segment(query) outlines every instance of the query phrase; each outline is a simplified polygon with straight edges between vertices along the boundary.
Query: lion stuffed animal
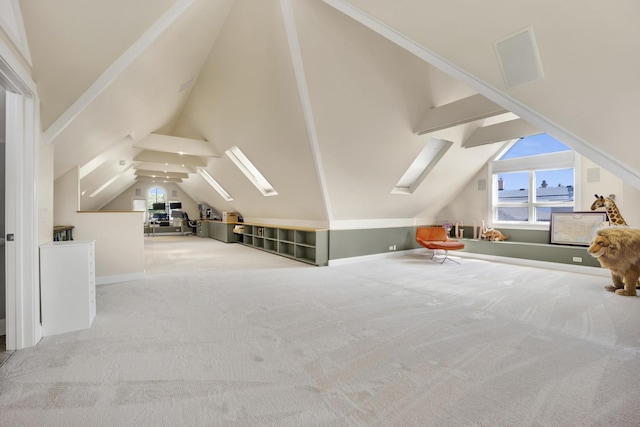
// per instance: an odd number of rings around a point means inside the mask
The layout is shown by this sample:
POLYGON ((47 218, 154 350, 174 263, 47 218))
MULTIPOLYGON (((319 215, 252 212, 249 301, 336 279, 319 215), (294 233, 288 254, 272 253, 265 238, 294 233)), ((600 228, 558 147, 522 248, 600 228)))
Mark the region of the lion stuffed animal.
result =
POLYGON ((613 285, 604 286, 606 290, 614 292, 619 295, 632 296, 636 296, 636 287, 640 274, 640 229, 625 227, 617 227, 606 227, 598 229, 595 237, 588 248, 588 253, 599 261, 600 266, 610 269, 613 285))

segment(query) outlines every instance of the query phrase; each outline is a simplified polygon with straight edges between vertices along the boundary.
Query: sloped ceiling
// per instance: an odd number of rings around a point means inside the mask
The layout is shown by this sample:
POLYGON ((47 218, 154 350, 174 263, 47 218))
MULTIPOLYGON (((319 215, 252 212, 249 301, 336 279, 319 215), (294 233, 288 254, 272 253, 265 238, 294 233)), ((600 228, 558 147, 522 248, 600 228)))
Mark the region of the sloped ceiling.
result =
POLYGON ((498 1, 480 3, 366 0, 146 0, 91 3, 79 0, 25 0, 20 2, 41 102, 43 132, 54 146, 56 178, 79 166, 82 209, 99 209, 132 186, 136 178, 156 171, 188 174, 178 185, 197 202, 242 213, 247 220, 293 221, 334 227, 362 220, 409 220, 435 217, 502 145, 496 130, 474 133, 486 123, 485 117, 512 111, 524 122, 512 128, 546 131, 639 187, 640 158, 631 155, 632 117, 638 117, 640 59, 637 55, 640 31, 630 20, 640 12, 637 1, 620 2, 614 11, 605 1, 586 6, 581 2, 538 2, 513 5, 498 1), (506 88, 493 42, 527 26, 534 29, 545 78, 526 85, 506 88), (391 191, 432 136, 453 142, 452 146, 411 194, 395 194, 391 191), (224 153, 237 145, 273 185, 278 195, 264 197, 224 153), (227 202, 195 171, 203 166, 234 199, 227 202), (485 112, 462 114, 458 107, 480 96, 489 99, 485 112), (422 128, 426 118, 444 115, 443 126, 422 128), (187 154, 200 160, 184 166, 187 154))

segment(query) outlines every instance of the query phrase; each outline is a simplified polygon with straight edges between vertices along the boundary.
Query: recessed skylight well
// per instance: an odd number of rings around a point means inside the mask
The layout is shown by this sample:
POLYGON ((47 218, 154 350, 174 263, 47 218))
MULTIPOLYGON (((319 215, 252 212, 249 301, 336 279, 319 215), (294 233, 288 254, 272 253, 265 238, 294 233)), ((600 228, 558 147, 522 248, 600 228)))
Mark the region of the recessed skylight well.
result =
POLYGON ((90 199, 96 196, 112 184, 119 178, 122 176, 133 167, 133 164, 131 164, 128 166, 119 173, 111 178, 106 182, 89 195, 90 199))
POLYGON ((237 146, 235 146, 224 152, 264 196, 273 196, 278 194, 267 180, 237 146))
POLYGON ((233 199, 224 189, 206 170, 202 168, 198 168, 198 172, 212 188, 217 191, 220 195, 222 197, 227 201, 232 201, 233 199))
POLYGON ((450 141, 432 137, 421 151, 391 192, 393 194, 412 194, 428 174, 451 146, 453 143, 450 141))

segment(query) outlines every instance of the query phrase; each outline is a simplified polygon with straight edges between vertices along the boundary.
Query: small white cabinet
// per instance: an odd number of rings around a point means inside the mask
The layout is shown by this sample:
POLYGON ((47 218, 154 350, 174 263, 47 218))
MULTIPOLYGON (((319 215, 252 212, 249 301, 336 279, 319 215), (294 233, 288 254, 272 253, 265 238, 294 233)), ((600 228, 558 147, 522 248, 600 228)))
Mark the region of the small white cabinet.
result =
POLYGON ((43 336, 47 336, 90 328, 96 314, 95 273, 95 241, 61 241, 40 245, 41 304, 43 336))

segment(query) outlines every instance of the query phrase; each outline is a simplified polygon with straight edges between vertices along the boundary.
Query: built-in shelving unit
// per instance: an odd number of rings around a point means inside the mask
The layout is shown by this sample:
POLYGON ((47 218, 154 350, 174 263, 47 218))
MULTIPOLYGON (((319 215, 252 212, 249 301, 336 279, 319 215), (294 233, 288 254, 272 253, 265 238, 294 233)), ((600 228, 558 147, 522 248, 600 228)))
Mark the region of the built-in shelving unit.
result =
POLYGON ((244 224, 243 244, 252 247, 310 264, 321 266, 328 265, 328 230, 320 229, 289 227, 254 224, 244 224))
POLYGON ((198 220, 197 225, 196 229, 197 229, 196 233, 198 237, 209 237, 209 221, 198 220))
POLYGON ((191 227, 185 226, 175 226, 146 225, 144 228, 144 232, 147 236, 164 235, 183 235, 191 233, 191 227))
POLYGON ((596 267, 600 266, 597 260, 588 254, 587 247, 539 243, 511 241, 496 242, 484 240, 460 239, 466 245, 463 251, 474 253, 512 258, 519 258, 538 261, 542 261, 582 266, 596 267))

